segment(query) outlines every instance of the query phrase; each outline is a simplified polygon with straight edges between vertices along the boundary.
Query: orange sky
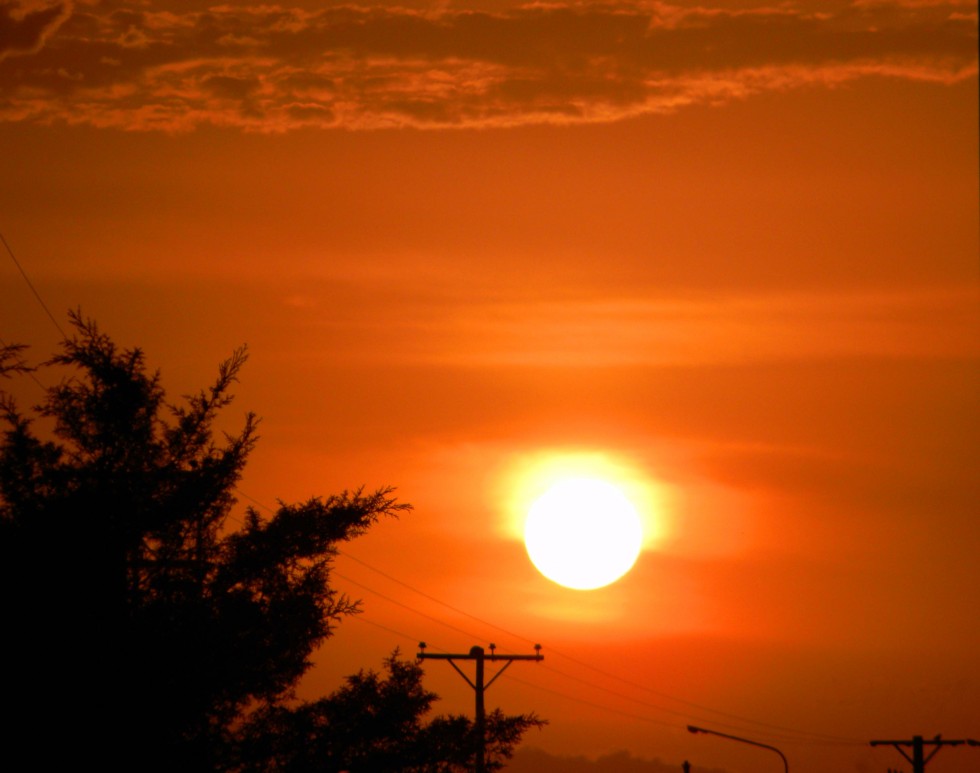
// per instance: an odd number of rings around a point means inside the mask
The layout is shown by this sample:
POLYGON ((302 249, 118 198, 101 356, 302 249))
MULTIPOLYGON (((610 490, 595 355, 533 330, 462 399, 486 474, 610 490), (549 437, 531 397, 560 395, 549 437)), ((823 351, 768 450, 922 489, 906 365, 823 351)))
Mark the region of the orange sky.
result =
MULTIPOLYGON (((504 0, 466 2, 226 4, 211 9, 181 0, 0 3, 0 229, 59 321, 77 305, 122 344, 143 346, 173 396, 202 386, 234 347, 247 341, 252 353, 234 408, 263 415, 262 435, 241 490, 264 503, 393 483, 416 512, 377 527, 338 561, 338 586, 365 601, 362 618, 344 623, 303 688, 311 696, 358 667, 376 667, 394 647, 462 651, 492 641, 512 653, 543 643, 544 664, 517 664, 487 693, 490 705, 542 714, 551 724, 525 741, 560 756, 614 751, 742 773, 779 762, 762 751, 686 733, 689 722, 779 745, 795 771, 883 771, 906 764, 894 750, 867 748, 870 738, 980 737, 980 512, 980 252, 976 4, 967 1, 514 3, 504 0), (660 530, 625 579, 595 592, 563 590, 537 574, 510 526, 514 481, 538 463, 566 454, 601 455, 629 468, 650 487, 660 530)), ((46 357, 59 336, 7 255, 0 267, 0 334, 46 357)), ((470 689, 443 663, 425 669, 446 710, 470 711, 470 689)), ((976 770, 980 750, 946 749, 929 764, 930 773, 976 770)), ((28 381, 15 387, 23 404, 39 399, 28 381)))

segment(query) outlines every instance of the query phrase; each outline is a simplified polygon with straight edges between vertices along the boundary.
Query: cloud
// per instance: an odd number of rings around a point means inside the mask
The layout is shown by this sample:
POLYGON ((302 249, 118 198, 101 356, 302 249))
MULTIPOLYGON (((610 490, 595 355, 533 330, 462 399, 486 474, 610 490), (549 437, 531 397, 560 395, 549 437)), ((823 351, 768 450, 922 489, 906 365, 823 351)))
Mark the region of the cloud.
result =
POLYGON ((318 11, 279 6, 219 7, 180 14, 132 4, 78 5, 67 20, 64 4, 28 12, 0 5, 0 50, 21 53, 0 63, 0 120, 84 124, 130 129, 180 131, 207 124, 270 132, 309 127, 364 129, 398 126, 426 128, 478 127, 615 121, 635 115, 669 112, 692 104, 719 104, 769 91, 837 84, 870 77, 952 83, 977 75, 977 25, 962 3, 862 3, 835 13, 804 12, 787 5, 740 10, 647 3, 532 4, 503 11, 447 10, 435 13, 383 6, 332 6, 318 11))
POLYGON ((980 353, 977 337, 979 292, 973 289, 942 288, 874 294, 802 294, 695 300, 662 300, 647 298, 619 298, 521 302, 468 303, 441 307, 430 302, 424 308, 399 310, 399 327, 405 337, 387 357, 465 366, 519 366, 585 368, 633 366, 697 367, 709 364, 744 365, 748 363, 879 358, 893 360, 973 359, 980 353))
POLYGON ((37 53, 45 41, 70 16, 72 5, 67 2, 37 8, 33 8, 12 2, 0 2, 0 61, 9 56, 37 53))

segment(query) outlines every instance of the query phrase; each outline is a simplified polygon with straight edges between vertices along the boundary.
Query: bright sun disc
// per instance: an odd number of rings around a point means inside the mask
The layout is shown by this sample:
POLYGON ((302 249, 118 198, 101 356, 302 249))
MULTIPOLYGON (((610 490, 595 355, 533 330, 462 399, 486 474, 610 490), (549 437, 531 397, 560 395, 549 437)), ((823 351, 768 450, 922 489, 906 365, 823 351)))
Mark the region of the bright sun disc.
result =
POLYGON ((610 584, 628 572, 640 553, 643 537, 640 519, 635 508, 619 488, 606 481, 588 478, 565 478, 555 483, 532 504, 525 523, 524 538, 527 551, 532 563, 544 576, 557 583, 573 589, 590 590, 610 584))

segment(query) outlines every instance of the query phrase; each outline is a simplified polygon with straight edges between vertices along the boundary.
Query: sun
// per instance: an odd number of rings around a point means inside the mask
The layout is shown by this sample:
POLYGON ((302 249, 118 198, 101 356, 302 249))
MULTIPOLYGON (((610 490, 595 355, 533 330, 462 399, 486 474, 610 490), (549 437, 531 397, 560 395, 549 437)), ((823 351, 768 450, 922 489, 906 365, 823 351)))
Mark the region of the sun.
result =
POLYGON ((541 574, 560 585, 579 590, 597 589, 615 582, 631 569, 640 553, 644 537, 640 518, 634 506, 620 488, 605 480, 586 477, 566 477, 555 482, 531 504, 524 526, 524 541, 530 559, 541 574))

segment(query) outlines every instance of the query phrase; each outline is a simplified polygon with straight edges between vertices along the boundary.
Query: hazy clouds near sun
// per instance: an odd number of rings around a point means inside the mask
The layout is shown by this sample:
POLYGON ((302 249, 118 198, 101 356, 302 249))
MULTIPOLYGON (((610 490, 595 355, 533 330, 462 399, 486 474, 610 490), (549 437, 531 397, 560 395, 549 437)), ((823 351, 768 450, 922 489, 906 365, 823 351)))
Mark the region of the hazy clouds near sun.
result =
POLYGON ((114 3, 0 3, 0 120, 74 123, 135 129, 183 130, 205 123, 274 132, 298 127, 487 126, 598 121, 672 110, 691 104, 719 103, 770 90, 842 83, 856 78, 881 77, 955 82, 976 72, 977 22, 973 3, 858 3, 842 7, 825 3, 822 11, 784 5, 733 8, 731 3, 685 8, 664 3, 557 3, 471 8, 456 4, 429 4, 424 7, 328 4, 319 8, 223 5, 204 10, 175 10, 173 5, 132 2, 114 3))

